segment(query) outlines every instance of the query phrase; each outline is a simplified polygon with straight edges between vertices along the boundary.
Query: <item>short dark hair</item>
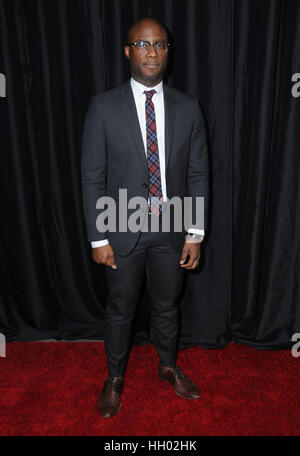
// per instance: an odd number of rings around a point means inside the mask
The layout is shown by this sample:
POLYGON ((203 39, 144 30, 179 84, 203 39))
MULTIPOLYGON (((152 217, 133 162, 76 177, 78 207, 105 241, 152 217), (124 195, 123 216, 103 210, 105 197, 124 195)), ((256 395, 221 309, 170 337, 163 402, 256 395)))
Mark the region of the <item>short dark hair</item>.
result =
POLYGON ((135 27, 139 23, 147 20, 155 22, 163 29, 165 30, 167 36, 168 38, 168 30, 166 26, 161 22, 155 18, 151 16, 144 16, 138 20, 132 25, 128 31, 127 36, 127 43, 130 43, 131 41, 131 35, 132 31, 135 27))

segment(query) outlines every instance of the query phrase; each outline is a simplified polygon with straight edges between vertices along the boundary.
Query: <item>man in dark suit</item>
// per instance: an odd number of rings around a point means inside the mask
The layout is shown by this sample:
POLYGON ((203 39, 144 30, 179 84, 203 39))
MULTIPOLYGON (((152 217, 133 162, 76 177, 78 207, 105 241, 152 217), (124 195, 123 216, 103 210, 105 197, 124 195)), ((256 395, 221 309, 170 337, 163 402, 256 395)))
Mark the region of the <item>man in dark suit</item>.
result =
MULTIPOLYGON (((143 18, 131 27, 124 50, 130 64, 132 78, 118 87, 92 97, 85 120, 82 147, 82 184, 84 209, 88 238, 92 245, 92 255, 95 262, 104 264, 109 288, 105 317, 106 329, 104 340, 108 367, 108 376, 105 380, 98 404, 102 417, 113 417, 121 407, 120 397, 124 384, 124 375, 129 352, 132 324, 141 289, 142 281, 145 271, 151 307, 151 320, 150 337, 157 350, 160 362, 158 368, 159 378, 170 383, 177 394, 184 398, 195 399, 199 397, 198 388, 181 370, 176 363, 178 336, 178 298, 185 269, 195 269, 199 264, 200 246, 207 223, 208 181, 208 165, 206 135, 203 117, 196 99, 167 86, 162 80, 167 67, 169 47, 167 29, 153 18, 143 18), (128 199, 142 196, 148 204, 141 212, 141 226, 151 226, 155 219, 159 230, 121 230, 119 221, 114 229, 110 229, 106 232, 99 230, 99 215, 104 214, 104 206, 96 202, 105 196, 113 198, 118 213, 121 205, 120 189, 126 189, 128 199), (175 231, 175 214, 171 219, 169 231, 164 231, 162 223, 163 203, 177 196, 182 202, 185 196, 191 196, 193 212, 196 207, 196 197, 204 197, 205 216, 203 225, 175 231)), ((126 221, 134 214, 131 206, 127 208, 126 221)))

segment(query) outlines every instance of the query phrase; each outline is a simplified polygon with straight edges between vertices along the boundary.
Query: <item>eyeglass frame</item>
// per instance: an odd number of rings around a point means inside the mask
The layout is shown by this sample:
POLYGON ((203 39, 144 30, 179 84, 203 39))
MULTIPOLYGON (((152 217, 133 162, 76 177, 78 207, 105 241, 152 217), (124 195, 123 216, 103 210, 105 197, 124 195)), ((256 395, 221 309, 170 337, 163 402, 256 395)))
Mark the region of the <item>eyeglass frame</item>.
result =
POLYGON ((158 53, 157 49, 155 49, 155 44, 158 43, 163 43, 167 45, 167 47, 165 50, 166 54, 168 50, 168 49, 171 45, 170 43, 165 41, 159 40, 158 40, 154 43, 155 42, 150 42, 147 40, 137 40, 136 42, 130 43, 125 44, 128 46, 133 45, 135 46, 137 50, 144 51, 145 49, 148 53, 151 47, 152 46, 158 53), (149 48, 147 49, 137 48, 136 44, 139 42, 144 42, 149 44, 149 48))

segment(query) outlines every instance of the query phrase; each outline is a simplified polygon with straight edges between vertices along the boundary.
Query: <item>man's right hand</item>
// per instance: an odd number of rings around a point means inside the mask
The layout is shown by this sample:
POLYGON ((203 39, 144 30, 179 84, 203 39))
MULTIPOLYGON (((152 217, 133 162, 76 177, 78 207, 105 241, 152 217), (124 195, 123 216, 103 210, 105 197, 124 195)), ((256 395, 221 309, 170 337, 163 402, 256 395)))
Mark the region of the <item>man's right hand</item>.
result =
POLYGON ((117 269, 117 265, 115 263, 114 253, 112 248, 110 244, 108 244, 103 246, 95 248, 92 249, 92 256, 94 261, 99 264, 104 264, 113 268, 113 269, 117 269))

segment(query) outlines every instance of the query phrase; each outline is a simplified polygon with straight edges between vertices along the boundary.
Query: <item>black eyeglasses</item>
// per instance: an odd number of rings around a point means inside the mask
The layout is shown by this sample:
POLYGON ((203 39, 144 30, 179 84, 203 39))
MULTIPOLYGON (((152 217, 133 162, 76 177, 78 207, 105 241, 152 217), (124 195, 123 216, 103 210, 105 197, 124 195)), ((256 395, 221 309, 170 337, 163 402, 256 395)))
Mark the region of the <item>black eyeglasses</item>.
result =
POLYGON ((150 49, 151 45, 153 45, 155 50, 158 52, 163 53, 168 51, 168 47, 170 46, 170 43, 163 41, 156 41, 155 43, 143 40, 140 40, 133 43, 127 43, 128 47, 130 45, 134 45, 138 50, 143 51, 147 51, 147 53, 150 49))

